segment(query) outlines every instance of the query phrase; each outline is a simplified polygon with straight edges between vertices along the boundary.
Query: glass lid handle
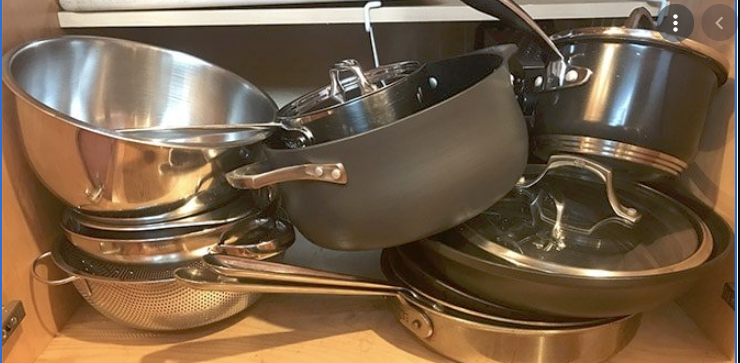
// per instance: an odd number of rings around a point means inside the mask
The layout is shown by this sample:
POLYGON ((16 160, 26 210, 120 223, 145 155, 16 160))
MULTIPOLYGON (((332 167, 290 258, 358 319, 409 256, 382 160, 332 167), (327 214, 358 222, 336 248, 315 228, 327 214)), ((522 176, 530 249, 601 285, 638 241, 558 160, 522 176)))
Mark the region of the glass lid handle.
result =
POLYGON ((330 81, 330 97, 334 98, 342 102, 346 101, 345 95, 347 90, 344 86, 348 83, 352 84, 352 78, 356 79, 356 82, 360 90, 360 94, 363 95, 373 92, 377 89, 373 84, 371 84, 365 76, 359 62, 353 59, 346 59, 335 64, 329 73, 330 81), (352 77, 344 79, 340 77, 346 73, 351 73, 352 77))
POLYGON ((545 169, 536 177, 529 181, 525 180, 523 176, 515 186, 519 189, 526 189, 533 186, 543 179, 548 172, 555 169, 563 167, 575 167, 589 171, 596 175, 605 183, 607 196, 610 206, 616 215, 632 223, 637 222, 641 216, 639 212, 635 209, 624 206, 619 200, 614 187, 613 174, 612 170, 608 167, 586 158, 573 155, 555 155, 551 156, 545 169))

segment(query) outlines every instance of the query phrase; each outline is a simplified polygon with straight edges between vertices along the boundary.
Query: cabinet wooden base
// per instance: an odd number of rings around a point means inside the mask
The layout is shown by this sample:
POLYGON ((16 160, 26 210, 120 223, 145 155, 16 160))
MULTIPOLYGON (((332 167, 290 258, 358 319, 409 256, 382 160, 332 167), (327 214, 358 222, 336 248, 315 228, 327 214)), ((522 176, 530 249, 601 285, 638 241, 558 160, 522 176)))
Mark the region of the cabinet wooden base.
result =
MULTIPOLYGON (((367 362, 450 362, 448 360, 427 350, 396 322, 381 298, 351 297, 266 296, 252 308, 230 320, 215 326, 183 333, 156 334, 130 329, 109 321, 86 305, 79 309, 60 334, 48 346, 36 362, 95 363, 135 362, 139 363, 250 362, 319 362, 330 363, 367 362)), ((645 314, 642 325, 635 339, 627 348, 612 359, 609 363, 728 363, 733 360, 722 355, 697 327, 676 305, 672 304, 645 314)))

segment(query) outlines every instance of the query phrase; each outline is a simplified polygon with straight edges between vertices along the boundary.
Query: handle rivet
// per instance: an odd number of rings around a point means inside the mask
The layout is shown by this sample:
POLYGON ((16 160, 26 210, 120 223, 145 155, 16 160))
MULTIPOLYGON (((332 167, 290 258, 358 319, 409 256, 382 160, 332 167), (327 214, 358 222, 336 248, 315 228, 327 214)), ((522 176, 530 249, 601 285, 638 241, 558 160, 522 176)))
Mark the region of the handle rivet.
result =
POLYGON ((331 177, 335 180, 339 180, 342 176, 342 174, 341 170, 337 169, 333 169, 331 173, 331 177))
POLYGON ((421 328, 422 326, 421 322, 418 320, 414 320, 412 323, 412 327, 417 330, 421 328))
POLYGON ((543 85, 544 81, 543 77, 541 76, 539 76, 535 78, 534 85, 536 87, 541 87, 543 85))
POLYGON ((572 83, 578 80, 578 72, 575 70, 570 70, 566 73, 565 78, 566 82, 572 83))
POLYGON ((322 166, 316 166, 314 169, 314 174, 317 176, 322 176, 324 174, 324 170, 322 166))

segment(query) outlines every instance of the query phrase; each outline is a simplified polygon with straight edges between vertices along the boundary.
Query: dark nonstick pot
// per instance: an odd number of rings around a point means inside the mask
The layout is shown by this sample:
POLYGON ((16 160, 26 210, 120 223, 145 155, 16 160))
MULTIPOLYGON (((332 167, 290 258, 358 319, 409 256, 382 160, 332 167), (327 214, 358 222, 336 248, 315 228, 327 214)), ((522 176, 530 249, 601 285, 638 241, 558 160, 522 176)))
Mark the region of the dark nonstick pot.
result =
POLYGON ((270 165, 250 165, 227 175, 231 184, 241 188, 257 188, 278 183, 284 207, 293 223, 308 240, 323 247, 340 250, 365 250, 394 246, 418 240, 451 228, 480 213, 508 192, 520 177, 526 165, 528 147, 526 126, 513 92, 507 60, 513 48, 508 45, 427 64, 423 69, 435 80, 425 79, 430 93, 423 95, 440 101, 427 108, 381 127, 346 138, 295 149, 272 147, 264 148, 270 165))
POLYGON ((511 0, 462 0, 467 4, 502 21, 537 35, 546 66, 542 75, 525 80, 525 91, 530 99, 536 99, 533 134, 535 153, 546 160, 550 155, 565 153, 587 155, 611 165, 621 174, 641 181, 680 174, 695 157, 707 115, 714 93, 727 80, 729 62, 723 55, 710 47, 690 39, 677 42, 664 39, 646 10, 639 8, 633 12, 624 27, 610 27, 577 29, 547 37, 527 13, 511 0), (649 29, 636 29, 639 25, 649 29), (553 77, 560 82, 550 82, 553 77))
POLYGON ((687 206, 703 219, 711 231, 714 241, 714 248, 708 261, 697 267, 677 272, 651 276, 604 279, 546 273, 493 261, 481 250, 471 244, 456 232, 452 231, 412 244, 399 247, 405 254, 416 256, 455 284, 480 297, 502 305, 537 313, 575 317, 599 317, 620 316, 646 311, 666 303, 686 292, 710 270, 727 258, 731 249, 729 245, 735 239, 732 230, 723 219, 710 208, 693 198, 670 191, 671 197, 687 206))

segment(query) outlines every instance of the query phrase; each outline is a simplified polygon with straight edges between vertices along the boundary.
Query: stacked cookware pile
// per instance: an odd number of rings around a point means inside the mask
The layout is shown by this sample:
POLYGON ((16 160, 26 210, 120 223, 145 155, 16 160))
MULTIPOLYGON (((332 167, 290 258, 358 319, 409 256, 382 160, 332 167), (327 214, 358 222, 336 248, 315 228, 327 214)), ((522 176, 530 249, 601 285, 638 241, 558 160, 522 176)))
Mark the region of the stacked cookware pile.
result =
POLYGON ((271 121, 276 111, 273 101, 240 77, 188 55, 128 41, 87 37, 64 37, 25 44, 5 55, 3 80, 18 97, 19 128, 30 164, 47 187, 69 206, 60 220, 64 237, 54 243, 52 251, 44 254, 34 263, 34 276, 51 285, 73 282, 84 298, 104 315, 134 327, 151 330, 175 330, 192 328, 218 321, 242 311, 257 299, 255 294, 194 291, 175 282, 173 271, 180 267, 201 265, 200 257, 210 252, 226 252, 252 259, 273 259, 280 256, 294 241, 293 226, 279 217, 279 201, 273 190, 239 191, 228 186, 224 173, 257 157, 257 143, 272 132, 266 128, 245 129, 235 134, 213 134, 209 138, 191 137, 187 130, 172 130, 172 126, 197 127, 199 122, 220 122, 271 121), (36 274, 37 266, 48 256, 70 277, 51 282, 36 274), (170 129, 162 135, 155 132, 160 128, 170 129))
MULTIPOLYGON (((75 96, 54 104, 57 93, 39 90, 26 94, 51 76, 12 68, 13 60, 24 58, 24 51, 6 60, 6 70, 29 78, 15 86, 27 153, 38 174, 51 187, 61 174, 60 163, 42 163, 40 155, 73 155, 79 179, 65 178, 66 186, 81 186, 72 197, 52 187, 66 201, 82 210, 68 212, 64 223, 70 242, 56 245, 51 257, 77 279, 86 262, 71 266, 59 256, 72 249, 123 265, 122 247, 90 232, 104 230, 116 239, 145 227, 162 234, 176 221, 127 224, 129 216, 106 217, 87 207, 144 197, 163 202, 174 191, 220 189, 213 196, 235 195, 231 187, 250 190, 220 207, 185 218, 180 241, 187 245, 211 228, 229 230, 219 239, 223 245, 189 264, 173 271, 179 288, 213 294, 296 293, 387 296, 400 323, 433 350, 460 362, 600 362, 619 352, 636 335, 642 313, 686 292, 706 271, 725 257, 733 232, 708 208, 672 188, 660 190, 640 182, 678 174, 696 151, 695 133, 660 134, 679 122, 700 131, 712 94, 726 79, 726 61, 691 40, 675 45, 653 30, 625 28, 587 29, 549 38, 524 11, 509 0, 465 0, 470 5, 534 34, 542 44, 543 67, 529 70, 519 82, 527 100, 536 100, 535 128, 528 131, 509 68, 517 49, 511 45, 497 46, 427 64, 400 62, 365 71, 353 59, 337 63, 329 72, 330 84, 295 100, 274 113, 270 100, 241 80, 208 82, 229 73, 190 59, 182 69, 157 68, 144 73, 161 75, 152 85, 121 79, 119 84, 136 84, 138 93, 115 91, 121 101, 138 100, 161 107, 120 110, 118 100, 107 100, 92 109, 81 108, 75 96), (229 240, 253 237, 252 229, 198 224, 202 219, 221 220, 230 206, 245 214, 244 205, 270 205, 271 192, 279 198, 285 215, 311 243, 337 250, 385 249, 380 262, 388 281, 378 281, 287 265, 224 250, 229 240), (114 177, 125 171, 138 174, 136 182, 117 184, 114 177), (531 137, 534 154, 547 157, 547 164, 528 164, 531 137), (693 112, 675 112, 662 102, 677 102, 693 112), (149 169, 164 184, 147 188, 149 169), (661 104, 643 104, 642 95, 661 104), (179 108, 181 99, 189 100, 188 108, 179 108)), ((76 37, 50 41, 57 60, 65 44, 116 44, 117 40, 76 37)), ((104 70, 126 74, 142 69, 99 66, 82 67, 73 79, 94 79, 83 73, 104 70)), ((275 216, 259 226, 292 228, 275 216)), ((651 24, 640 10, 629 19, 634 24, 651 24)), ((99 96, 95 82, 76 88, 99 96)), ((127 244, 136 255, 143 244, 127 244)), ((82 294, 95 294, 92 282, 82 294)))

